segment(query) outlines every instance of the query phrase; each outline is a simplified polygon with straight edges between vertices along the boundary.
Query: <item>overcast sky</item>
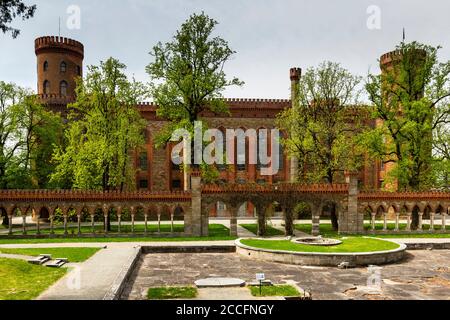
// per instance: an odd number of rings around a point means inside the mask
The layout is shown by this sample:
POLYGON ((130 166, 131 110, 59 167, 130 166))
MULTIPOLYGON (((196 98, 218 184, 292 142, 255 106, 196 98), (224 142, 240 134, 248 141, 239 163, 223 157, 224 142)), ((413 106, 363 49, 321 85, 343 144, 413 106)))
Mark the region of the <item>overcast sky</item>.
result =
POLYGON ((21 29, 21 35, 14 40, 8 35, 0 34, 0 80, 10 82, 36 89, 36 70, 34 48, 34 39, 39 36, 58 35, 58 16, 62 19, 61 35, 81 41, 85 46, 84 66, 94 64, 111 56, 119 59, 128 66, 127 73, 142 81, 149 81, 144 67, 152 60, 148 53, 158 41, 166 42, 191 13, 204 11, 220 23, 216 33, 226 39, 237 53, 226 66, 226 73, 230 76, 236 76, 247 83, 241 88, 231 88, 226 91, 226 97, 266 98, 289 98, 289 68, 296 66, 305 69, 326 60, 339 62, 353 73, 365 76, 369 70, 379 72, 377 60, 381 54, 391 50, 402 40, 402 27, 406 28, 407 41, 415 40, 433 45, 441 45, 440 59, 450 60, 450 0, 343 0, 337 1, 327 0, 137 0, 49 0, 45 1, 24 0, 28 3, 36 3, 38 8, 34 18, 24 22, 16 20, 13 25, 21 29), (69 16, 66 12, 69 5, 77 5, 81 10, 81 29, 67 29, 66 22, 69 16), (381 29, 367 28, 367 22, 373 15, 366 12, 373 4, 380 9, 381 29))

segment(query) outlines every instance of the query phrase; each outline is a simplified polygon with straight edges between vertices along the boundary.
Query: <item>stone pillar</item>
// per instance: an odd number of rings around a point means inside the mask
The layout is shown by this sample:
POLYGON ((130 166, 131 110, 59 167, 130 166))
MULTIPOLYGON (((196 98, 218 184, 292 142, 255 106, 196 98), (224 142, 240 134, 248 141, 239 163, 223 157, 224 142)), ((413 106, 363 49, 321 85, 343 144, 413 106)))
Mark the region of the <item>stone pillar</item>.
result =
POLYGON ((208 234, 208 228, 205 230, 203 230, 205 226, 202 217, 204 213, 202 213, 202 206, 201 183, 201 177, 199 171, 193 171, 191 174, 191 207, 190 218, 186 220, 191 224, 185 227, 190 230, 191 236, 199 237, 208 234))
POLYGON ((388 213, 387 212, 383 212, 384 223, 383 224, 383 231, 387 231, 388 230, 387 221, 387 217, 388 213))
POLYGON ((157 214, 158 218, 158 233, 161 233, 161 214, 159 213, 157 214))
POLYGON ((135 232, 135 216, 134 209, 130 209, 132 210, 131 213, 131 233, 134 234, 135 232))
POLYGON ((40 215, 38 214, 35 215, 36 219, 36 228, 37 226, 36 234, 39 235, 41 234, 40 229, 40 215))
POLYGON ((347 204, 342 203, 339 207, 341 207, 339 213, 339 233, 352 233, 350 234, 364 233, 364 214, 359 212, 358 211, 358 173, 347 173, 346 180, 348 184, 348 191, 347 204))
POLYGON ((27 217, 26 215, 22 215, 22 231, 23 235, 26 235, 27 234, 26 221, 26 217, 27 217))
POLYGON ((121 232, 121 213, 119 214, 118 212, 117 216, 118 220, 118 234, 122 233, 121 232))
POLYGON ((146 213, 144 214, 145 222, 145 228, 144 232, 146 236, 148 233, 148 213, 146 213))
POLYGON ((423 214, 425 213, 421 212, 418 212, 419 218, 418 226, 418 230, 421 231, 423 230, 423 214))
POLYGON ((313 208, 312 213, 312 236, 319 236, 320 234, 320 212, 322 208, 321 205, 320 205, 315 208, 313 208))
POLYGON ((172 211, 170 218, 171 216, 171 233, 174 233, 174 214, 172 211))
POLYGON ((77 218, 78 232, 78 236, 80 236, 82 234, 81 229, 81 212, 77 214, 77 218))
POLYGON ((407 231, 411 231, 411 222, 412 212, 407 212, 407 224, 406 229, 407 231))
POLYGON ((434 223, 435 221, 435 212, 430 212, 430 230, 432 233, 435 229, 434 223))
POLYGON ((13 216, 11 215, 8 216, 9 222, 8 231, 8 235, 12 235, 13 233, 12 228, 13 230, 13 216))
POLYGON ((91 214, 91 222, 92 234, 95 235, 95 214, 91 214))
POLYGON ((54 213, 49 215, 50 225, 50 235, 54 235, 55 231, 54 233, 54 213))
MULTIPOLYGON (((446 212, 444 211, 442 211, 441 216, 442 227, 442 231, 444 231, 445 233, 446 229, 446 212)), ((11 223, 10 224, 11 226, 11 223)))
POLYGON ((237 222, 238 208, 232 207, 230 206, 228 210, 229 210, 230 214, 230 236, 234 237, 238 237, 237 224, 237 222))
POLYGON ((67 236, 68 235, 67 224, 68 220, 67 213, 63 213, 64 225, 64 236, 67 236))
POLYGON ((106 214, 104 211, 104 232, 106 236, 109 233, 108 228, 108 213, 106 210, 106 214))
POLYGON ((399 231, 399 224, 400 216, 400 212, 396 212, 396 216, 395 227, 395 231, 399 231))
POLYGON ((373 212, 371 214, 371 223, 372 231, 375 231, 376 229, 376 214, 377 213, 373 212))

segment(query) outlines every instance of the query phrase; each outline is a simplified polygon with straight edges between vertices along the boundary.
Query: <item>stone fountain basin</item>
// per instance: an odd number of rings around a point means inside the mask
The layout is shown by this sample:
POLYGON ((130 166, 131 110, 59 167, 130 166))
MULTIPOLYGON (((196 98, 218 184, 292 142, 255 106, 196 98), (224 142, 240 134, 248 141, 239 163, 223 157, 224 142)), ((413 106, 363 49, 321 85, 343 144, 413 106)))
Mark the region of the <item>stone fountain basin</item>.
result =
POLYGON ((290 240, 294 243, 299 244, 311 245, 318 246, 334 246, 342 244, 342 241, 341 241, 337 239, 324 238, 320 237, 303 237, 299 238, 297 238, 290 240))

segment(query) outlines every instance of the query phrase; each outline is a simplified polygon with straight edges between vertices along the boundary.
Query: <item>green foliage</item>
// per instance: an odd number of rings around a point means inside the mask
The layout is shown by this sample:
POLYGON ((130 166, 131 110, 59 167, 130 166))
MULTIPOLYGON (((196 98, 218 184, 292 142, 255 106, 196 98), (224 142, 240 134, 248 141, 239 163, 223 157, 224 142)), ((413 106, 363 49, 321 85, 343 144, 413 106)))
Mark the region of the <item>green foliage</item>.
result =
MULTIPOLYGON (((163 146, 169 141, 174 130, 182 128, 193 134, 194 122, 198 120, 201 112, 207 110, 217 113, 228 113, 229 111, 223 99, 223 91, 230 86, 240 86, 244 83, 236 78, 228 80, 224 71, 225 64, 235 53, 224 39, 213 35, 214 30, 218 23, 205 14, 192 14, 189 19, 184 22, 171 41, 164 44, 160 43, 153 47, 151 54, 155 60, 147 66, 147 71, 153 80, 158 82, 151 84, 151 95, 158 106, 157 115, 169 121, 168 125, 159 132, 156 137, 156 146, 163 146)), ((202 170, 208 171, 203 178, 211 180, 218 174, 213 171, 209 171, 210 166, 202 166, 202 170)))
POLYGON ((0 30, 4 33, 11 33, 12 37, 15 38, 20 34, 20 30, 14 28, 9 25, 16 17, 20 17, 24 20, 28 19, 34 16, 36 9, 36 5, 25 5, 24 1, 18 0, 2 0, 0 3, 0 30))
POLYGON ((124 73, 125 65, 110 57, 106 62, 101 62, 100 66, 90 66, 87 77, 79 80, 76 91, 77 101, 68 107, 72 109, 68 117, 69 121, 69 126, 65 134, 66 146, 57 150, 54 155, 54 160, 57 165, 55 172, 51 175, 51 182, 65 188, 103 190, 124 190, 125 186, 131 189, 135 187, 134 181, 135 171, 130 150, 134 150, 144 144, 143 131, 146 123, 136 108, 137 103, 145 96, 145 86, 135 81, 129 81, 124 73))
POLYGON ((282 141, 289 153, 299 159, 299 180, 310 182, 323 182, 332 183, 343 176, 344 171, 351 171, 356 170, 361 166, 363 150, 356 143, 357 134, 362 128, 361 118, 365 115, 362 107, 355 107, 359 94, 358 86, 361 79, 353 75, 336 63, 324 62, 316 68, 309 68, 301 80, 295 92, 296 96, 293 102, 293 108, 287 109, 278 116, 277 123, 280 128, 290 135, 282 141))
MULTIPOLYGON (((439 166, 433 166, 433 150, 440 143, 441 151, 448 147, 448 137, 436 136, 436 132, 443 132, 449 123, 450 105, 450 61, 446 63, 439 63, 437 59, 438 48, 433 47, 415 42, 409 43, 402 42, 397 48, 399 54, 397 59, 393 61, 392 65, 385 67, 381 75, 370 75, 366 87, 370 99, 374 106, 373 117, 383 120, 379 127, 362 137, 361 142, 366 146, 373 157, 387 163, 394 163, 394 168, 390 173, 389 181, 398 183, 398 188, 417 190, 429 188, 439 179, 433 173, 433 167, 438 170, 439 166)), ((440 156, 446 156, 444 151, 440 156)))
POLYGON ((51 159, 54 148, 61 143, 60 138, 62 134, 63 123, 59 115, 47 110, 37 100, 31 91, 12 84, 0 82, 0 184, 3 189, 48 188, 48 176, 54 168, 51 159))

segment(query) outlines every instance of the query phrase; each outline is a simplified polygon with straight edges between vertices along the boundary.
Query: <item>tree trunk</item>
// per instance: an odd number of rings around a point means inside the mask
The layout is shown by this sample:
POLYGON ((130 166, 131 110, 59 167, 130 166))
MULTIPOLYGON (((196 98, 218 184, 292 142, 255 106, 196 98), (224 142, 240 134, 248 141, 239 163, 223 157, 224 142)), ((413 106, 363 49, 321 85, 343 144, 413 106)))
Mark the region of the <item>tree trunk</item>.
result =
POLYGON ((288 236, 294 236, 293 219, 293 210, 289 209, 285 209, 285 235, 288 236))
POLYGON ((258 226, 258 230, 257 233, 258 236, 262 236, 266 235, 266 221, 265 210, 257 207, 258 226))
POLYGON ((338 231, 339 229, 338 217, 336 211, 336 204, 333 203, 330 208, 330 211, 331 215, 330 215, 333 231, 338 231))

